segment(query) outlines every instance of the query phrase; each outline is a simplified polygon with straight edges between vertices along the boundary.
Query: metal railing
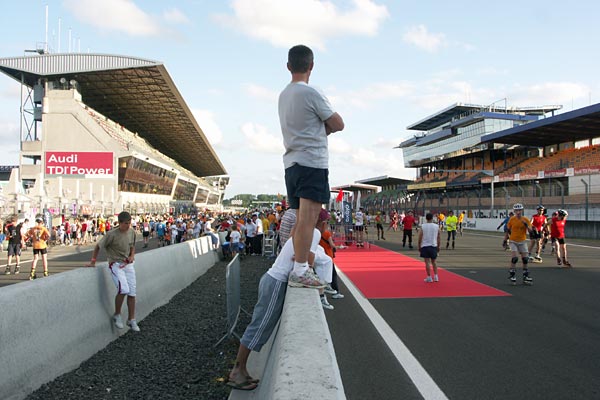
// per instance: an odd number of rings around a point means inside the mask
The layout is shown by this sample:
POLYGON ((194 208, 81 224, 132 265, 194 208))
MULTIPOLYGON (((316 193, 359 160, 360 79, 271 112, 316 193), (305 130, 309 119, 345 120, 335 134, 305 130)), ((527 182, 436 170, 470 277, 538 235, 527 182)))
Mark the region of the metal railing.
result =
POLYGON ((239 341, 241 338, 235 330, 239 319, 240 311, 250 315, 248 312, 241 307, 240 286, 240 258, 238 253, 226 267, 226 285, 227 307, 227 333, 213 346, 216 347, 226 339, 233 337, 236 337, 239 341))

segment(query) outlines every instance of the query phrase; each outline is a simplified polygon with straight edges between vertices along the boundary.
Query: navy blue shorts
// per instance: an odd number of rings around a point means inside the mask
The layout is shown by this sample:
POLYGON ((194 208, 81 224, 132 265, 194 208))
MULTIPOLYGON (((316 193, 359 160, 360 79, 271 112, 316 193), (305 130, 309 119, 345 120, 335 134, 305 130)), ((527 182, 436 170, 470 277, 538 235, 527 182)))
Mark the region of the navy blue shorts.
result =
POLYGON ((328 180, 328 169, 321 169, 302 166, 297 163, 285 170, 285 179, 288 201, 290 208, 299 210, 300 198, 308 199, 323 204, 328 204, 330 199, 330 190, 328 180))
POLYGON ((420 250, 420 257, 425 258, 429 258, 433 260, 437 259, 437 247, 431 246, 425 246, 427 247, 422 247, 420 250))

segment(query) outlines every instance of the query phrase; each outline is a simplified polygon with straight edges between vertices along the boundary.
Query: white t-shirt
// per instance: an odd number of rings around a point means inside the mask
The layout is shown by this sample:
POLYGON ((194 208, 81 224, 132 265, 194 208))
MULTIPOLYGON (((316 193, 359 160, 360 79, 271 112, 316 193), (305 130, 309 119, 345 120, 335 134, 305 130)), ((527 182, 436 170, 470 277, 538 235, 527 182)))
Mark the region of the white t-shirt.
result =
POLYGON ((241 235, 239 231, 235 230, 237 231, 232 231, 230 235, 230 239, 231 243, 235 244, 240 242, 241 235))
POLYGON ((256 235, 257 226, 253 223, 251 222, 245 224, 246 236, 249 237, 255 237, 256 235))
POLYGON ((288 168, 295 164, 315 168, 328 169, 328 144, 324 121, 330 118, 335 112, 324 94, 318 89, 303 82, 290 82, 280 94, 278 104, 279 116, 285 150, 283 157, 284 168, 288 168))
MULTIPOLYGON (((287 282, 289 275, 293 269, 294 265, 294 253, 293 242, 292 240, 288 240, 283 247, 279 255, 272 266, 267 272, 273 278, 280 281, 287 282)), ((321 236, 320 230, 314 229, 313 234, 313 239, 311 245, 310 252, 316 254, 321 236)))
POLYGON ((261 220, 257 218, 257 219, 254 223, 257 229, 257 233, 255 234, 259 235, 263 234, 263 227, 262 220, 261 220))
POLYGON ((439 232, 439 226, 434 223, 429 223, 425 222, 421 227, 423 236, 422 240, 421 247, 425 247, 429 246, 438 247, 437 239, 439 232))
POLYGON ((362 226, 364 223, 364 216, 362 212, 360 211, 359 211, 355 213, 355 225, 358 226, 362 226))

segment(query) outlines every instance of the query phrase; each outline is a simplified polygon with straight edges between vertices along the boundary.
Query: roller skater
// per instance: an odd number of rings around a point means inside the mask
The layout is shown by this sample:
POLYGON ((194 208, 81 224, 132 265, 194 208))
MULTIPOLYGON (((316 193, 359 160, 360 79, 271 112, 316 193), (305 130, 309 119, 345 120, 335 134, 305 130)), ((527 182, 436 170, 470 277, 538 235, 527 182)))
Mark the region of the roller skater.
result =
POLYGON ((513 207, 514 214, 506 224, 505 241, 510 240, 511 257, 509 269, 509 279, 512 285, 516 285, 517 280, 516 275, 516 267, 520 254, 523 267, 523 285, 533 285, 533 280, 529 275, 528 265, 529 259, 529 255, 527 245, 527 231, 531 228, 531 224, 528 218, 522 216, 524 206, 520 203, 516 203, 513 207))

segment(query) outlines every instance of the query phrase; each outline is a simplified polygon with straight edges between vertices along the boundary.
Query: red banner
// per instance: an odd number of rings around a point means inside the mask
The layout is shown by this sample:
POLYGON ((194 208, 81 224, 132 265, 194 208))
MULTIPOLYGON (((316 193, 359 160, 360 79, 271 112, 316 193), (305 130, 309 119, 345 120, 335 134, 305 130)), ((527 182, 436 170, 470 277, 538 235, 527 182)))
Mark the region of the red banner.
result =
POLYGON ((112 152, 45 152, 45 175, 62 175, 105 176, 114 174, 113 163, 114 158, 112 152))
POLYGON ((561 170, 556 170, 544 171, 544 177, 547 178, 558 177, 562 177, 566 176, 566 169, 559 169, 561 170))
POLYGON ((577 175, 597 174, 600 173, 600 166, 590 166, 592 167, 575 168, 574 170, 574 174, 577 175))

